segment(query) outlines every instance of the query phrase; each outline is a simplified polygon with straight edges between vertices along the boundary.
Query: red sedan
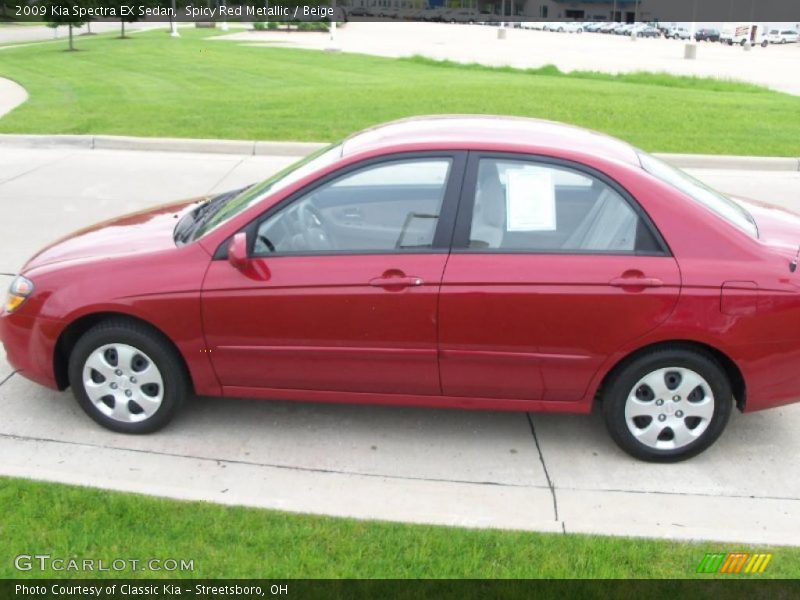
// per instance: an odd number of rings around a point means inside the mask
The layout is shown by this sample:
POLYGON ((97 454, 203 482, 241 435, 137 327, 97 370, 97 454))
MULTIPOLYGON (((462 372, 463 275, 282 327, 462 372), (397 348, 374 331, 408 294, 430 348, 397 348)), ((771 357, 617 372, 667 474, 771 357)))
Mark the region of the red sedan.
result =
POLYGON ((794 402, 800 397, 800 274, 795 273, 800 235, 800 217, 775 208, 728 198, 625 142, 574 127, 535 120, 494 117, 431 117, 399 121, 362 132, 312 155, 262 183, 229 194, 157 208, 94 226, 53 244, 32 258, 13 282, 0 319, 0 336, 13 366, 25 377, 54 389, 72 387, 80 405, 98 423, 120 432, 149 432, 164 426, 191 392, 200 395, 501 410, 585 413, 600 401, 611 436, 627 452, 642 459, 667 461, 690 457, 708 447, 722 433, 734 405, 747 412, 794 402))

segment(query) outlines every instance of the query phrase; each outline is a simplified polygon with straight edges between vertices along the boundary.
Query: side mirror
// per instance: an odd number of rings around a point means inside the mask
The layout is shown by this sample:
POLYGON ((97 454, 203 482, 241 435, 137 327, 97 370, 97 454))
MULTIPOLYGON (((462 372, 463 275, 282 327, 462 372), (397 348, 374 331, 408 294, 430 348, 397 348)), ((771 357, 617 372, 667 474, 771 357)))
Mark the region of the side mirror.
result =
POLYGON ((242 269, 247 266, 248 262, 247 243, 247 237, 245 232, 238 232, 231 240, 228 247, 228 260, 231 265, 238 269, 242 269))

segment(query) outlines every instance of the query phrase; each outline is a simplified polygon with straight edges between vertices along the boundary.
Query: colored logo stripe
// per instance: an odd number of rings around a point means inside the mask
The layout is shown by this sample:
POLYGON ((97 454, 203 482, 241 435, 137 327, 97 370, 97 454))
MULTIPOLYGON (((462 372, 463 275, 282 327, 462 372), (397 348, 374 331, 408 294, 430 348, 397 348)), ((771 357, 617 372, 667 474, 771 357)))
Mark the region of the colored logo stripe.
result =
POLYGON ((757 553, 753 554, 747 553, 736 552, 732 553, 709 553, 704 556, 697 568, 696 572, 708 574, 718 573, 727 574, 739 574, 744 573, 748 574, 763 573, 772 557, 772 554, 764 553, 757 553))

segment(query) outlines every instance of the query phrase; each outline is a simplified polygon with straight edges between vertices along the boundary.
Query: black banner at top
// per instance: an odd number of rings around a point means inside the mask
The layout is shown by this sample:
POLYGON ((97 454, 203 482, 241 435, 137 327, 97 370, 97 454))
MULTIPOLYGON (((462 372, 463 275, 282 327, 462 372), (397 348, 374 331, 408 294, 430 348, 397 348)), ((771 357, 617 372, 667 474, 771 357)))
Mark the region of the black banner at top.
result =
POLYGON ((94 20, 214 22, 219 21, 242 22, 265 21, 416 21, 482 23, 525 21, 601 21, 642 22, 720 22, 743 23, 782 22, 800 26, 800 0, 317 0, 12 0, 0 0, 0 20, 64 22, 94 20))

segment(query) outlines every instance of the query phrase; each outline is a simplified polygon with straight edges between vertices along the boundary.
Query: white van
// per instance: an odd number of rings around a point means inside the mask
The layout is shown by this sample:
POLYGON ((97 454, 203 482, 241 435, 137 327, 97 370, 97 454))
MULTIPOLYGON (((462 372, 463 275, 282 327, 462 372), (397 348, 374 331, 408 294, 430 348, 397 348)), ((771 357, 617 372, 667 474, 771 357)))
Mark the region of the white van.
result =
POLYGON ((797 43, 800 36, 797 30, 791 29, 771 29, 767 36, 769 43, 776 44, 797 43))

